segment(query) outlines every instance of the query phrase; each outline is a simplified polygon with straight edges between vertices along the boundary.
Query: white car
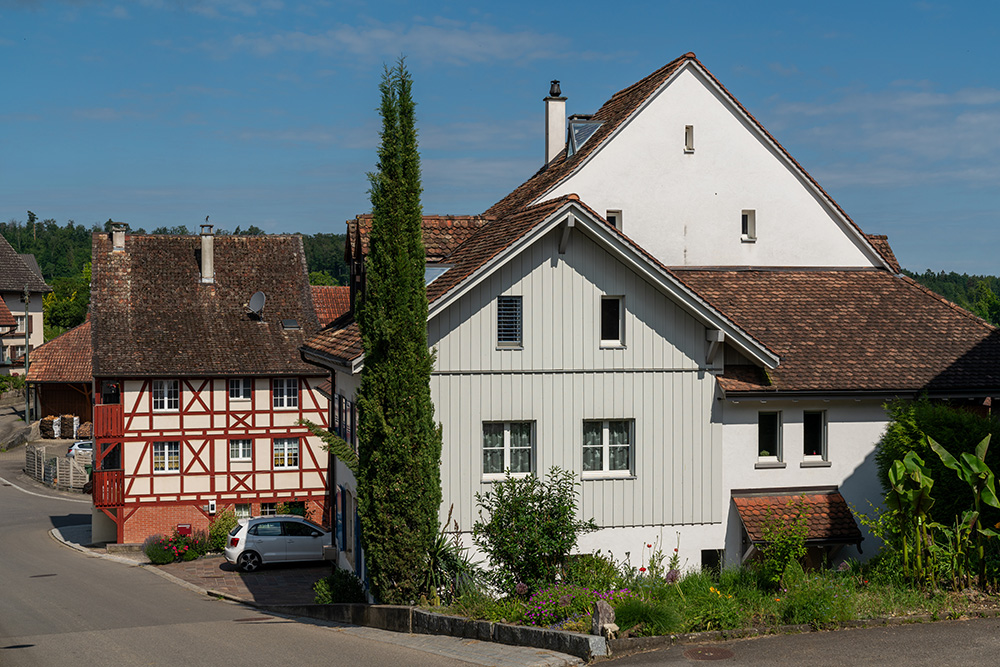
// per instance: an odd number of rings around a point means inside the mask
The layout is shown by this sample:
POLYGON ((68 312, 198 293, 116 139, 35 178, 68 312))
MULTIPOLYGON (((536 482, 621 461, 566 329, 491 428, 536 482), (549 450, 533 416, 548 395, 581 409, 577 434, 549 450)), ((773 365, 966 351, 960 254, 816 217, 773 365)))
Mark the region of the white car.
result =
POLYGON ((227 561, 246 573, 256 571, 264 564, 281 562, 324 560, 325 548, 332 545, 332 534, 316 524, 302 517, 294 515, 273 515, 239 519, 237 524, 230 532, 224 554, 227 561))
POLYGON ((80 451, 86 451, 92 454, 94 449, 93 440, 81 440, 73 443, 69 448, 66 454, 67 457, 71 458, 75 458, 75 454, 80 451))

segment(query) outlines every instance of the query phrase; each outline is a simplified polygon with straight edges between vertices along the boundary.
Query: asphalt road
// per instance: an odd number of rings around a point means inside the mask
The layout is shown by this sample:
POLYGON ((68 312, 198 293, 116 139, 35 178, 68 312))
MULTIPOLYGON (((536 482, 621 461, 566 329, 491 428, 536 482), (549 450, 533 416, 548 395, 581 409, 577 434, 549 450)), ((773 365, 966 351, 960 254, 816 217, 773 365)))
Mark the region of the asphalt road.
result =
POLYGON ((59 544, 48 535, 50 528, 89 521, 89 504, 77 496, 42 491, 46 497, 25 493, 0 482, 0 665, 241 665, 400 665, 457 666, 469 663, 372 639, 359 629, 270 616, 240 605, 202 597, 143 569, 83 554, 59 544))

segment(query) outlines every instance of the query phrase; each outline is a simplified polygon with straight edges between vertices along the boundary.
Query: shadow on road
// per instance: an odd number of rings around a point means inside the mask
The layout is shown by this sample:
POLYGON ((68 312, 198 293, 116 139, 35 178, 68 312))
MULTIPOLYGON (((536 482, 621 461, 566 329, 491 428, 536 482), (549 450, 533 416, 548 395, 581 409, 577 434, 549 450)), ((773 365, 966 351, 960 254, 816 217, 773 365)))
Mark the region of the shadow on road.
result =
POLYGON ((90 524, 92 516, 88 513, 73 513, 75 514, 57 515, 52 515, 49 517, 53 527, 58 528, 90 524))

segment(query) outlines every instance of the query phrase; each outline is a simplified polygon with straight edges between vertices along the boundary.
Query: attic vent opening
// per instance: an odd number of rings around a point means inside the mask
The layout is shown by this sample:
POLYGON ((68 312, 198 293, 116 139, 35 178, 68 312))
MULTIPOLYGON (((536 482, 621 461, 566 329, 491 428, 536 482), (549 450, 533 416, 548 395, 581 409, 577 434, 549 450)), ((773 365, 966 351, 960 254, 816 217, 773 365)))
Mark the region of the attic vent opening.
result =
POLYGON ((600 127, 604 123, 601 121, 594 121, 590 115, 574 115, 569 118, 569 123, 567 149, 568 156, 572 156, 576 152, 580 150, 583 146, 600 127))
POLYGON ((282 319, 282 325, 283 329, 288 330, 297 330, 300 328, 298 323, 296 319, 282 319))

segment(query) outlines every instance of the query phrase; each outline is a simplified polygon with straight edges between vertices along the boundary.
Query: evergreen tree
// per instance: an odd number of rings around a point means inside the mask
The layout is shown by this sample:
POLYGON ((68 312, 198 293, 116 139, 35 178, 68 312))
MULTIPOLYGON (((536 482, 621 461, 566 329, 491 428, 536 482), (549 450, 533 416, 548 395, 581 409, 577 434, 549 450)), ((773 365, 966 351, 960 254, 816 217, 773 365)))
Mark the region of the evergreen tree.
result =
POLYGON ((425 252, 422 237, 421 185, 411 79, 402 61, 386 71, 380 84, 382 128, 376 173, 369 174, 373 218, 367 259, 366 284, 357 316, 366 358, 358 397, 360 450, 359 508, 363 540, 373 592, 381 603, 407 603, 419 598, 428 552, 436 536, 441 495, 440 471, 441 433, 434 419, 429 383, 433 360, 427 345, 427 300, 424 279, 425 252))

